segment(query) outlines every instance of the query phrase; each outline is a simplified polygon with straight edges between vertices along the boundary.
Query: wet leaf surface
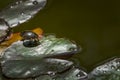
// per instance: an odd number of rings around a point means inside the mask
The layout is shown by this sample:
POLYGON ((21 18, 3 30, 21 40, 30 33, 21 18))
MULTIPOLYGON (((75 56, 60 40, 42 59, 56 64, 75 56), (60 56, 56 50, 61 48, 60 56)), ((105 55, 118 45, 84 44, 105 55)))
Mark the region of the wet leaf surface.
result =
POLYGON ((74 68, 72 68, 69 70, 61 74, 56 75, 52 77, 47 75, 38 77, 38 78, 35 79, 38 80, 85 80, 83 79, 87 78, 87 73, 84 71, 82 69, 73 67, 74 68))
POLYGON ((120 58, 116 58, 114 59, 113 59, 109 61, 105 62, 101 65, 95 68, 89 75, 89 79, 92 80, 120 80, 120 58))
POLYGON ((30 19, 44 7, 46 3, 46 0, 17 0, 17 1, 12 3, 5 8, 0 12, 0 18, 4 19, 9 25, 10 27, 14 27, 29 20, 30 19))
POLYGON ((9 78, 28 78, 37 77, 43 75, 51 75, 51 76, 56 74, 57 73, 62 72, 70 68, 73 64, 72 62, 64 60, 56 59, 44 59, 40 60, 12 60, 6 61, 2 63, 2 70, 3 74, 9 78))
POLYGON ((71 41, 67 39, 61 38, 56 38, 55 36, 51 35, 40 38, 40 42, 41 44, 35 47, 30 47, 32 48, 26 47, 24 46, 22 41, 19 41, 15 42, 11 45, 3 52, 2 53, 2 62, 1 60, 2 71, 5 76, 11 78, 30 78, 39 76, 47 74, 48 75, 56 75, 57 73, 61 73, 69 69, 73 66, 73 62, 61 59, 59 59, 55 59, 59 57, 57 56, 60 55, 60 57, 59 58, 62 56, 65 56, 77 53, 79 50, 77 45, 71 41), (74 49, 71 49, 72 48, 74 49))

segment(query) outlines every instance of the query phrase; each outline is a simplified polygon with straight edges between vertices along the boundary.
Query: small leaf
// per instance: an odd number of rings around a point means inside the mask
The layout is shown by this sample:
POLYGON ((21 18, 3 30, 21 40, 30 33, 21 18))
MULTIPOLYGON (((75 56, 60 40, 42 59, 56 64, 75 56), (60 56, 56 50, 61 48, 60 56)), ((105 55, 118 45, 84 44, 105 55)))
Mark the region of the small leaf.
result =
POLYGON ((111 60, 106 62, 99 66, 94 69, 89 75, 89 80, 120 80, 120 58, 115 58, 111 60))

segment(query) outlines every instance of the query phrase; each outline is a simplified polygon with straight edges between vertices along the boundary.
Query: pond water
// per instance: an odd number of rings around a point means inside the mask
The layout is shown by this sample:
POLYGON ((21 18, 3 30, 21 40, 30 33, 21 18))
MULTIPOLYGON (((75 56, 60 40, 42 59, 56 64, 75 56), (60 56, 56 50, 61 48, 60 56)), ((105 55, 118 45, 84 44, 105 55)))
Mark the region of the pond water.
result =
MULTIPOLYGON (((74 58, 78 60, 81 66, 85 67, 88 71, 95 67, 96 63, 102 62, 102 61, 115 56, 120 56, 120 9, 119 0, 114 1, 110 0, 111 1, 98 0, 100 1, 92 0, 67 0, 48 0, 48 2, 45 8, 41 11, 33 18, 26 23, 23 24, 15 28, 14 27, 14 32, 16 32, 35 28, 40 27, 43 29, 44 33, 51 33, 55 34, 59 37, 64 37, 73 40, 82 47, 82 52, 74 56, 74 58)), ((11 2, 13 2, 10 0, 6 0, 4 1, 0 1, 0 9, 4 8, 7 5, 11 2)))

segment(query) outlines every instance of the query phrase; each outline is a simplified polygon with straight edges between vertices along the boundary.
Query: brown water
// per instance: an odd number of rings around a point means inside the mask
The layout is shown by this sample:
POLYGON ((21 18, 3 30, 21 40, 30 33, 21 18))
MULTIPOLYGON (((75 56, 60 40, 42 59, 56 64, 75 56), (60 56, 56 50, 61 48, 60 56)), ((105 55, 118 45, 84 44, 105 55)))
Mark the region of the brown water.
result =
MULTIPOLYGON (((53 33, 57 35, 59 37, 65 37, 70 39, 76 41, 77 44, 81 45, 83 49, 82 52, 74 56, 77 60, 79 60, 80 65, 90 70, 93 68, 96 63, 102 62, 102 61, 115 56, 120 56, 120 4, 119 6, 120 1, 118 0, 48 0, 48 2, 45 8, 41 11, 32 19, 29 22, 25 23, 14 29, 16 32, 24 30, 31 29, 38 27, 41 27, 44 31, 44 33, 53 33)), ((7 5, 11 2, 13 1, 9 0, 4 0, 6 1, 1 0, 0 3, 0 9, 1 9, 7 5)))

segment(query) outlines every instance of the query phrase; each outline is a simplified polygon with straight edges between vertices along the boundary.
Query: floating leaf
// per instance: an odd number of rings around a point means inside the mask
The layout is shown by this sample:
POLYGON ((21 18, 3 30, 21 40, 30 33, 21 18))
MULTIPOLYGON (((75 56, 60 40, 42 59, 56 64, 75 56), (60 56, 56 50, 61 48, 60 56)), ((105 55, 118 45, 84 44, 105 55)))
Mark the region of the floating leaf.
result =
POLYGON ((64 60, 56 59, 43 59, 39 60, 9 60, 2 63, 2 68, 3 74, 6 74, 4 75, 10 78, 30 78, 39 76, 44 75, 55 75, 57 73, 62 72, 70 68, 73 64, 72 62, 64 60))
POLYGON ((2 70, 5 76, 15 78, 20 78, 35 77, 39 75, 40 75, 48 73, 60 73, 70 68, 73 64, 71 61, 64 60, 60 59, 56 59, 56 58, 66 56, 66 57, 72 54, 74 54, 78 52, 79 50, 77 45, 71 41, 67 39, 61 38, 56 38, 55 36, 49 35, 51 36, 46 36, 40 39, 40 42, 41 44, 35 47, 31 47, 31 48, 23 46, 23 42, 22 41, 18 41, 14 43, 5 50, 2 54, 2 63, 1 61, 2 66, 2 70))
POLYGON ((89 80, 120 80, 120 58, 116 58, 111 60, 107 62, 106 62, 103 64, 95 68, 89 75, 89 80))
POLYGON ((73 67, 74 68, 72 68, 69 70, 63 73, 55 75, 56 76, 43 75, 45 76, 40 76, 34 80, 85 80, 87 77, 87 73, 84 71, 82 69, 73 67))
POLYGON ((4 19, 9 25, 10 27, 14 27, 20 24, 25 22, 30 19, 44 7, 46 3, 46 0, 15 0, 17 1, 10 4, 10 5, 3 9, 0 13, 0 18, 4 19))

